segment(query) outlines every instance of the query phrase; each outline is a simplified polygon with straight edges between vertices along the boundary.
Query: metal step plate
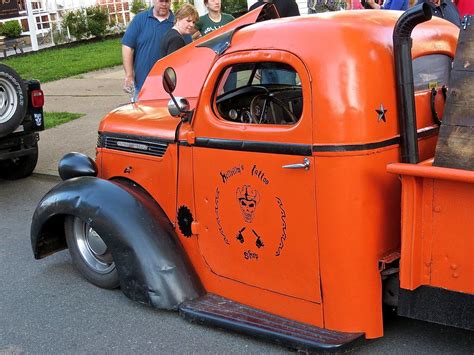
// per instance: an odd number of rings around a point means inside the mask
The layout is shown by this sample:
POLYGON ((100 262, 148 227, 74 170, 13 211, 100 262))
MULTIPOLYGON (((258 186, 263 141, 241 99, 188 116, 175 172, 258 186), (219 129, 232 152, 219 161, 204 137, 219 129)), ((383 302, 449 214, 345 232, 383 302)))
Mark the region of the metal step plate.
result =
POLYGON ((363 333, 345 333, 327 330, 290 320, 255 309, 222 297, 212 294, 208 294, 193 301, 187 301, 180 305, 179 312, 185 319, 194 322, 231 330, 285 346, 291 348, 304 351, 338 351, 350 349, 365 338, 363 333))

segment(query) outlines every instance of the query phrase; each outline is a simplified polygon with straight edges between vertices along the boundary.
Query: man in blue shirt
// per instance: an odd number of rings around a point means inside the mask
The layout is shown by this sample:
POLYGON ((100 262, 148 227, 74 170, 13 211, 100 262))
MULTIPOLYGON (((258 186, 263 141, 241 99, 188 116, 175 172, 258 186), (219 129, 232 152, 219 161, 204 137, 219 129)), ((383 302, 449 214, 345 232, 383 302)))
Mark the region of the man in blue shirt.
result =
POLYGON ((122 40, 122 51, 123 65, 125 73, 125 78, 123 87, 126 92, 133 93, 135 90, 135 97, 140 90, 148 74, 157 60, 161 58, 160 52, 161 42, 166 32, 173 27, 174 21, 174 16, 170 10, 171 0, 155 0, 154 6, 148 10, 137 14, 129 25, 122 40))
POLYGON ((380 4, 375 3, 375 0, 367 0, 366 3, 371 7, 375 9, 396 10, 407 10, 409 6, 409 1, 407 0, 386 0, 383 5, 378 5, 380 4))

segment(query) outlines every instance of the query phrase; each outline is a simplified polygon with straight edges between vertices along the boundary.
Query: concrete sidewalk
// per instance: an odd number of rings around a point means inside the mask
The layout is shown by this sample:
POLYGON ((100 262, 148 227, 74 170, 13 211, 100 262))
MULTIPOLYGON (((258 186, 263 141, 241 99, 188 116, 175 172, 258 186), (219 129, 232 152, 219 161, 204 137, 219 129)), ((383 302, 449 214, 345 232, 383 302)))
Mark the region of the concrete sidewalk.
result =
POLYGON ((122 92, 122 84, 124 76, 122 66, 108 69, 92 72, 53 82, 41 84, 45 95, 45 102, 44 111, 51 112, 72 112, 86 114, 83 117, 44 131, 40 133, 38 165, 35 170, 36 174, 58 175, 57 169, 58 161, 67 153, 75 151, 83 153, 91 157, 95 157, 95 151, 99 123, 103 116, 115 108, 130 101, 130 96, 122 92))

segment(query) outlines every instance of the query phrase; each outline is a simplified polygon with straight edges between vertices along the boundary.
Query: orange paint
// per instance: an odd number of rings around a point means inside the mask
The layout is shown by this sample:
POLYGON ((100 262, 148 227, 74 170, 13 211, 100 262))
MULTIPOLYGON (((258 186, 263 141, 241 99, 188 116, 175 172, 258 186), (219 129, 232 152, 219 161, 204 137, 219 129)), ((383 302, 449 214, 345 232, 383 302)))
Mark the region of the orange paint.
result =
POLYGON ((402 244, 400 282, 401 287, 409 290, 413 290, 422 285, 437 287, 470 294, 474 294, 474 263, 472 262, 474 254, 474 172, 448 168, 432 167, 432 159, 416 165, 400 164, 390 164, 387 171, 402 175, 403 188, 402 201, 402 244))

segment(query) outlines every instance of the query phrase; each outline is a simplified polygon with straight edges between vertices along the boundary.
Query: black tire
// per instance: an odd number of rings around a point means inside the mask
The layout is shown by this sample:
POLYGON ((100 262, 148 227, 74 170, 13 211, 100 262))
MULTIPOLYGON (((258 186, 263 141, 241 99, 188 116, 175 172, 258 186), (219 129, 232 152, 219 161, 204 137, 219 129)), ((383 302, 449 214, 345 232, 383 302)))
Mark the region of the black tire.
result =
POLYGON ((36 142, 33 153, 16 158, 12 158, 5 160, 0 160, 0 178, 8 180, 15 180, 25 178, 32 174, 36 166, 38 159, 38 146, 36 142))
POLYGON ((117 271, 111 255, 105 244, 97 233, 78 217, 68 215, 65 219, 65 229, 66 239, 70 254, 74 265, 84 278, 96 286, 107 289, 116 289, 119 285, 119 279, 117 271), (99 246, 95 245, 99 240, 99 246))
POLYGON ((27 91, 25 83, 17 73, 11 68, 0 63, 0 137, 4 137, 14 131, 22 122, 27 110, 28 104, 27 91))

